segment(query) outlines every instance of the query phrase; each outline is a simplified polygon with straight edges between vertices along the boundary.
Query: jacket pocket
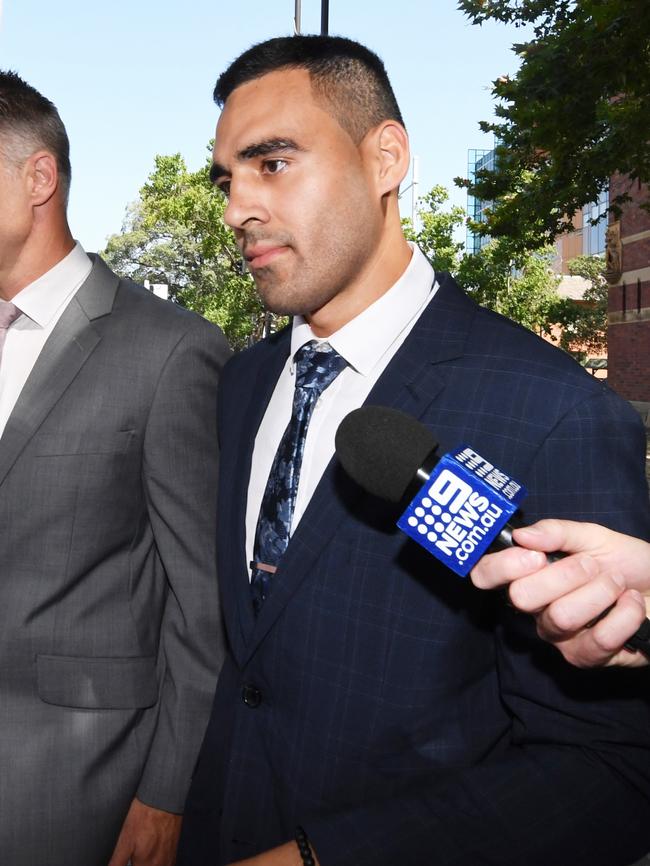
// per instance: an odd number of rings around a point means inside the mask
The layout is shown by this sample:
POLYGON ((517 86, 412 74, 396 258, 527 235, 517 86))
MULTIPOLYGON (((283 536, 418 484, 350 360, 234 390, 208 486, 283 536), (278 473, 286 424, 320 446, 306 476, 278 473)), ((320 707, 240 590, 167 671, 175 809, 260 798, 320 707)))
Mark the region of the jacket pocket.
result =
POLYGON ((46 703, 67 707, 97 709, 133 709, 146 708, 155 704, 158 698, 155 657, 111 657, 107 658, 52 655, 36 655, 37 687, 39 697, 46 703))
POLYGON ((81 431, 59 432, 51 435, 41 434, 34 444, 34 453, 36 457, 104 454, 123 453, 129 448, 130 444, 135 438, 135 430, 111 431, 81 431))

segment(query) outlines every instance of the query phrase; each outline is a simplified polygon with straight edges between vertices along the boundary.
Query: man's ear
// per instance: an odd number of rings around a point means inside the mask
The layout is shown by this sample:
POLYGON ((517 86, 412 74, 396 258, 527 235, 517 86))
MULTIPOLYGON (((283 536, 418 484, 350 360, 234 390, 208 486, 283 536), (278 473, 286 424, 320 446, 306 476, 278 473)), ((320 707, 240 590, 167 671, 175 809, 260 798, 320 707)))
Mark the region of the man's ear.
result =
POLYGON ((55 193, 59 184, 58 169, 55 156, 47 151, 38 151, 30 156, 24 165, 31 201, 34 206, 42 205, 49 201, 55 193))
POLYGON ((408 172, 410 164, 410 154, 408 136, 403 126, 396 121, 387 120, 369 132, 362 142, 361 147, 364 152, 364 160, 372 167, 373 179, 377 186, 377 191, 382 197, 386 194, 398 189, 408 172))

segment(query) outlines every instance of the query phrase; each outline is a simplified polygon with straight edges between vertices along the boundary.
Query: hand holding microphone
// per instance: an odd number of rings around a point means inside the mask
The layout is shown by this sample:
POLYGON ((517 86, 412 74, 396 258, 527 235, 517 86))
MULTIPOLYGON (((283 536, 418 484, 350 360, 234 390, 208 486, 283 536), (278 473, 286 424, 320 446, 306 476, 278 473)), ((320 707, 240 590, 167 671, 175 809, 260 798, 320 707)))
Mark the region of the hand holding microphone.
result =
MULTIPOLYGON (((517 528, 512 518, 526 492, 521 485, 465 445, 448 455, 436 455, 438 445, 428 428, 409 416, 385 407, 365 406, 348 414, 339 427, 336 437, 336 453, 346 472, 367 492, 394 503, 409 502, 396 525, 456 573, 465 576, 472 570, 475 584, 492 588, 527 577, 528 583, 513 592, 514 605, 536 616, 540 635, 556 645, 570 662, 584 666, 608 663, 647 664, 650 653, 650 622, 639 609, 639 598, 620 585, 618 594, 611 589, 618 584, 610 578, 608 592, 602 592, 604 580, 589 587, 587 579, 568 580, 567 574, 586 570, 586 563, 552 550, 573 551, 571 539, 563 546, 561 536, 548 536, 540 554, 518 548, 520 538, 526 546, 526 528, 517 528), (569 602, 574 619, 566 621, 579 630, 573 633, 557 622, 557 608, 549 608, 562 594, 563 580, 571 592, 579 591, 569 602), (622 638, 613 650, 595 652, 601 641, 609 647, 614 636, 622 638), (483 564, 478 562, 489 547, 511 548, 488 556, 483 564), (529 602, 522 604, 518 597, 528 594, 529 602), (532 585, 537 593, 530 595, 532 585)), ((650 544, 595 527, 619 540, 633 542, 634 550, 629 557, 635 574, 650 564, 650 544)), ((600 560, 604 567, 613 565, 620 545, 609 539, 612 556, 600 560)))
POLYGON ((625 642, 643 623, 650 606, 650 545, 642 540, 621 534, 595 524, 553 519, 515 530, 513 536, 518 547, 485 556, 472 571, 472 580, 477 587, 488 589, 508 585, 510 599, 518 609, 535 615, 539 636, 555 645, 569 662, 580 667, 605 666, 641 666, 649 663, 642 653, 631 653, 624 648, 625 642), (543 551, 564 550, 567 556, 550 566, 543 551), (610 610, 604 617, 599 616, 603 610, 610 610))

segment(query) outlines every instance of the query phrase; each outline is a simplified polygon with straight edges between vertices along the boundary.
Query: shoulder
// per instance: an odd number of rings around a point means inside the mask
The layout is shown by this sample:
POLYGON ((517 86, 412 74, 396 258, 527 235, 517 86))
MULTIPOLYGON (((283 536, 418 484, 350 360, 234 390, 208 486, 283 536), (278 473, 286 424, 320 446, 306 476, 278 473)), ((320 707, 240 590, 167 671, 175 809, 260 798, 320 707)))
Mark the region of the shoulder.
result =
POLYGON ((184 308, 172 301, 162 299, 130 279, 121 278, 112 272, 99 257, 93 257, 93 268, 87 282, 79 291, 78 297, 81 305, 97 327, 107 336, 119 336, 122 343, 130 342, 135 346, 141 345, 154 355, 167 354, 180 344, 196 344, 223 356, 223 361, 230 354, 225 337, 219 327, 198 314, 184 308), (103 312, 99 304, 104 304, 106 308, 103 312), (102 312, 110 314, 102 316, 102 312))
POLYGON ((220 331, 219 327, 214 325, 198 314, 183 307, 171 300, 165 300, 156 296, 142 286, 128 279, 119 279, 113 310, 117 314, 134 315, 142 318, 143 327, 148 327, 166 329, 179 334, 194 329, 206 331, 220 331))
POLYGON ((479 306, 451 280, 442 279, 440 292, 423 316, 410 351, 413 356, 430 358, 429 373, 442 388, 439 398, 431 404, 430 418, 442 438, 445 429, 450 442, 467 440, 485 449, 497 465, 512 465, 512 474, 517 476, 549 437, 569 443, 569 439, 579 436, 585 445, 595 436, 640 441, 642 427, 638 414, 604 382, 590 375, 569 355, 523 327, 498 314, 479 306))
POLYGON ((479 305, 448 276, 442 282, 442 303, 466 320, 463 354, 463 365, 468 370, 512 387, 524 384, 541 390, 554 389, 556 399, 571 393, 575 400, 601 394, 619 400, 603 382, 588 374, 572 356, 528 329, 500 314, 479 305))
POLYGON ((529 330, 492 311, 479 307, 468 348, 468 356, 475 366, 481 366, 490 370, 510 389, 519 389, 540 404, 540 411, 545 400, 551 400, 554 406, 567 408, 583 404, 587 407, 594 402, 599 403, 601 413, 606 406, 611 407, 623 419, 637 421, 638 417, 626 401, 613 392, 604 381, 591 375, 570 355, 529 330))

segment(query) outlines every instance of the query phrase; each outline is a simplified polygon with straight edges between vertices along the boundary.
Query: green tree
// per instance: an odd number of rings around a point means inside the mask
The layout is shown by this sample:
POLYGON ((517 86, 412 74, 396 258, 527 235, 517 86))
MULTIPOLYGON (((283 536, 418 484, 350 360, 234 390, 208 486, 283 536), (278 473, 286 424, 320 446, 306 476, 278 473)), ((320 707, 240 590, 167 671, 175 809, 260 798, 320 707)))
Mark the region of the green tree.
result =
MULTIPOLYGON (((630 184, 650 182, 650 17, 646 0, 459 0, 459 7, 476 25, 491 20, 533 27, 534 39, 512 47, 521 57, 521 66, 515 77, 502 76, 493 83, 497 121, 480 123, 483 130, 495 133, 498 158, 495 170, 479 172, 476 182, 455 179, 481 200, 495 202, 480 230, 496 237, 507 236, 521 248, 538 248, 569 228, 568 217, 596 199, 616 171, 628 176, 630 184)), ((617 214, 628 194, 624 193, 609 203, 617 214)))
POLYGON ((517 322, 539 334, 550 334, 559 310, 563 303, 557 293, 559 278, 552 271, 550 264, 553 251, 549 247, 539 251, 523 253, 513 249, 506 239, 492 240, 475 254, 467 254, 461 259, 456 276, 460 285, 474 297, 477 302, 517 322))
POLYGON ((604 276, 605 262, 603 257, 595 256, 579 256, 568 263, 570 274, 582 277, 589 283, 580 302, 571 301, 560 304, 552 310, 551 316, 555 318, 562 329, 559 343, 562 348, 575 355, 584 356, 588 353, 600 354, 607 349, 607 315, 608 287, 604 276))
POLYGON ((465 213, 462 207, 454 206, 445 210, 449 197, 448 191, 444 186, 436 185, 427 194, 420 198, 418 204, 419 229, 416 233, 409 218, 402 220, 405 235, 408 240, 415 241, 431 262, 434 269, 453 272, 457 269, 460 255, 464 247, 463 243, 454 239, 454 234, 465 222, 465 213))
POLYGON ((209 181, 209 160, 199 171, 189 172, 180 153, 169 156, 156 156, 154 170, 140 191, 140 198, 129 208, 121 233, 111 236, 102 255, 117 274, 140 281, 168 283, 171 298, 176 302, 205 316, 223 329, 233 347, 242 348, 252 339, 262 336, 264 313, 250 276, 242 272, 242 260, 233 235, 223 222, 225 200, 209 181))
POLYGON ((415 233, 410 219, 402 220, 406 237, 416 242, 437 271, 443 270, 451 272, 461 286, 479 303, 502 314, 539 333, 550 333, 556 317, 561 313, 564 303, 557 294, 558 277, 550 269, 551 249, 547 248, 534 252, 522 251, 507 238, 492 240, 475 254, 466 253, 462 242, 454 238, 465 221, 465 211, 459 206, 448 207, 449 193, 443 186, 438 185, 420 199, 418 213, 420 228, 415 233))

